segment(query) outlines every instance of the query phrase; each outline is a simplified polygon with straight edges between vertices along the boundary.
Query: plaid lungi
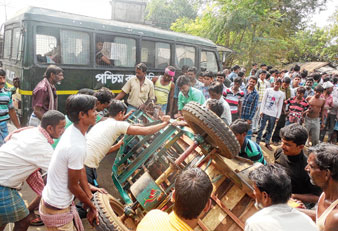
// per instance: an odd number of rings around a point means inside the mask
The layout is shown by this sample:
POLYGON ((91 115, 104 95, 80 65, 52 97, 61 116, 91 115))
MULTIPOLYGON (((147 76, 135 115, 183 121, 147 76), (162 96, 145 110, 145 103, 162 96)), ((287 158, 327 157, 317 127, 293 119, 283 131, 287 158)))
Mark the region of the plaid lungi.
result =
POLYGON ((0 226, 2 226, 8 223, 13 223, 23 219, 24 218, 29 215, 29 211, 26 206, 23 200, 19 194, 16 189, 8 188, 9 187, 0 186, 0 226))

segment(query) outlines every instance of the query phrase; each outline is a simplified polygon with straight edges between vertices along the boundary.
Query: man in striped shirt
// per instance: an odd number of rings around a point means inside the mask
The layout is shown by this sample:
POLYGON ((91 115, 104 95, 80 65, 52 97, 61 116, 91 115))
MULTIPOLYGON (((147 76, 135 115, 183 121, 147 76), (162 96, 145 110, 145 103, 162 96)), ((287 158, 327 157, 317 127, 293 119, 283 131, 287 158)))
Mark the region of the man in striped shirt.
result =
POLYGON ((242 81, 240 77, 236 77, 234 81, 234 85, 230 88, 227 88, 223 93, 223 95, 227 103, 229 104, 232 116, 232 121, 234 121, 239 118, 240 118, 242 108, 242 104, 244 97, 244 93, 240 88, 242 81))
POLYGON ((6 89, 5 90, 6 76, 6 72, 2 69, 0 69, 0 146, 4 145, 4 140, 8 133, 7 121, 10 119, 14 124, 17 128, 20 128, 20 124, 15 111, 12 101, 12 95, 10 91, 6 89))
POLYGON ((307 101, 303 98, 305 92, 305 88, 303 87, 299 87, 298 89, 297 87, 297 92, 295 97, 287 99, 285 103, 287 109, 286 113, 287 115, 287 119, 285 124, 286 126, 292 123, 297 123, 301 124, 303 122, 304 116, 304 112, 308 109, 309 105, 307 101))

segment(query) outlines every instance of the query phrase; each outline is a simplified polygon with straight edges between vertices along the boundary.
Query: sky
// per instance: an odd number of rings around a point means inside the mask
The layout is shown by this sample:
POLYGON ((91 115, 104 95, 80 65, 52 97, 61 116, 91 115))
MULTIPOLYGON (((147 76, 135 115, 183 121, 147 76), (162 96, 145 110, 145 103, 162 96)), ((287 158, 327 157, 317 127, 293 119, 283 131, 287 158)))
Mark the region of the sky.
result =
MULTIPOLYGON (((34 6, 46 8, 89 16, 101 18, 109 19, 111 11, 110 0, 0 0, 0 26, 5 22, 7 14, 7 20, 14 16, 17 11, 28 6, 34 6)), ((338 0, 328 0, 326 10, 320 12, 316 12, 309 20, 309 24, 315 23, 317 26, 322 27, 327 25, 330 23, 328 20, 330 16, 334 13, 335 9, 338 9, 338 0)))

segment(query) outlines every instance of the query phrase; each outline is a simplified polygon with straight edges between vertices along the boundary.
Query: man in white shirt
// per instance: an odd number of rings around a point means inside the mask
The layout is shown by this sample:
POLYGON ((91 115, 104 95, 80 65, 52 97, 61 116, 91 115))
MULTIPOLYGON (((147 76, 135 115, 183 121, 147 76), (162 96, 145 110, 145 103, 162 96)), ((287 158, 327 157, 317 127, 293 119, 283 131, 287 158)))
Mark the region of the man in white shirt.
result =
POLYGON ((249 177, 253 182, 254 193, 256 201, 255 205, 257 209, 262 209, 246 220, 245 231, 313 231, 318 230, 310 217, 300 212, 296 209, 288 206, 287 202, 291 196, 291 181, 284 169, 273 165, 267 165, 265 166, 261 166, 250 172, 249 177))
POLYGON ((96 208, 91 201, 93 196, 90 190, 86 177, 84 165, 86 154, 86 142, 85 135, 89 127, 95 124, 96 116, 96 98, 88 95, 77 94, 69 96, 66 102, 66 109, 68 118, 74 123, 67 128, 56 148, 48 170, 47 183, 42 194, 42 199, 40 203, 40 215, 48 230, 75 230, 73 219, 78 230, 84 228, 73 204, 74 197, 83 202, 88 210, 88 220, 92 225, 95 219, 98 225, 98 213, 96 208))
POLYGON ((279 89, 281 85, 281 80, 277 79, 274 84, 274 88, 269 88, 265 90, 260 108, 260 117, 262 118, 261 123, 258 134, 256 140, 257 144, 259 144, 261 140, 262 135, 268 121, 268 126, 267 128, 265 140, 265 145, 268 150, 273 151, 272 147, 270 145, 270 140, 275 123, 279 118, 281 114, 283 103, 285 98, 284 93, 279 90, 279 89))
POLYGON ((64 131, 65 123, 65 117, 61 112, 54 110, 48 110, 42 117, 40 126, 32 128, 31 127, 20 129, 9 135, 6 142, 0 149, 0 230, 4 230, 8 222, 9 223, 15 223, 14 230, 27 230, 29 226, 29 222, 33 217, 34 209, 38 205, 33 203, 27 208, 23 200, 17 191, 20 189, 24 181, 34 172, 40 168, 47 171, 53 153, 53 149, 51 145, 53 142, 53 138, 59 138, 64 131))
MULTIPOLYGON (((215 82, 211 84, 208 90, 209 91, 210 99, 215 99, 220 102, 223 106, 223 110, 224 108, 222 115, 220 116, 223 121, 229 126, 230 125, 232 121, 232 117, 230 107, 228 103, 226 101, 223 96, 223 84, 222 84, 218 82, 215 82)), ((203 104, 206 105, 207 105, 209 99, 203 104)))
POLYGON ((112 146, 120 135, 128 134, 129 135, 148 135, 153 134, 162 129, 168 125, 170 120, 170 116, 164 116, 161 118, 163 122, 152 126, 140 126, 132 125, 125 121, 123 121, 127 110, 127 106, 121 101, 113 99, 108 109, 109 111, 109 118, 104 121, 99 123, 92 127, 86 136, 87 140, 87 155, 85 159, 85 164, 88 182, 93 185, 97 186, 96 180, 97 176, 96 170, 102 160, 106 155, 119 149, 122 143, 120 142, 116 145, 112 146))

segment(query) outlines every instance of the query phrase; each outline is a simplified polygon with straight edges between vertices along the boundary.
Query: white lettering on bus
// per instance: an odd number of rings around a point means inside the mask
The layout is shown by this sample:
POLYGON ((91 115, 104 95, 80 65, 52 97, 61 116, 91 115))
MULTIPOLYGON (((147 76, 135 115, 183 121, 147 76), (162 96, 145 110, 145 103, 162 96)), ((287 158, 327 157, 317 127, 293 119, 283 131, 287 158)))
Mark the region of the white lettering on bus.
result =
MULTIPOLYGON (((97 82, 101 82, 102 84, 106 84, 110 80, 112 84, 119 83, 124 83, 122 82, 127 81, 131 78, 135 76, 135 75, 114 74, 113 73, 109 71, 105 71, 105 72, 101 74, 97 74, 95 77, 97 81, 97 82)), ((155 76, 154 73, 149 73, 145 76, 150 80, 155 76)))

